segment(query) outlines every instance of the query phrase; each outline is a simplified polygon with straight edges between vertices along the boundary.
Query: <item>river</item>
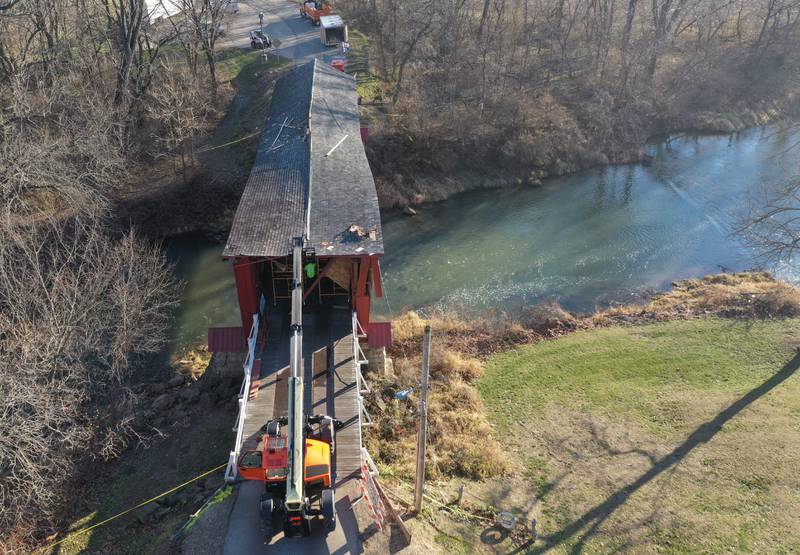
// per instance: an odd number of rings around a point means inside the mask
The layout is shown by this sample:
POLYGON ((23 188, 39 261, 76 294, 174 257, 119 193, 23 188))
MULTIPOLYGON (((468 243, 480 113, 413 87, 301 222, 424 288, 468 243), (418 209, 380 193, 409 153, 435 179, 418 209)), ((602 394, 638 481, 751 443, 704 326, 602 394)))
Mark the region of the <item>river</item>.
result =
MULTIPOLYGON (((386 298, 374 308, 383 317, 410 308, 432 307, 457 308, 476 313, 495 308, 512 313, 524 305, 554 299, 570 310, 582 312, 613 303, 640 299, 646 293, 665 289, 673 280, 751 268, 760 260, 732 231, 751 205, 764 191, 783 187, 798 171, 800 148, 791 148, 800 138, 798 131, 771 126, 727 136, 688 136, 649 145, 653 164, 604 167, 548 180, 541 186, 472 191, 443 202, 422 206, 417 216, 409 217, 393 211, 382 215, 386 254, 382 263, 386 298)), ((219 261, 220 246, 195 238, 180 238, 168 244, 168 256, 177 263, 178 274, 188 283, 178 321, 179 341, 202 341, 209 324, 234 324, 239 320, 230 265, 219 261)), ((779 276, 796 282, 793 264, 783 263, 776 269, 779 276)))

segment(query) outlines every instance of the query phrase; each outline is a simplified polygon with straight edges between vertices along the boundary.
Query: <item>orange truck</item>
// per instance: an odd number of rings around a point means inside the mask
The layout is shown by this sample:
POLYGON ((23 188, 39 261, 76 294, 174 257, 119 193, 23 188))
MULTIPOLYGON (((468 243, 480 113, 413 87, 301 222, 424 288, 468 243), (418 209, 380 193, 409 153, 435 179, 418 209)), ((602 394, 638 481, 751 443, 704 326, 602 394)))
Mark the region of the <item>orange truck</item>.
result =
POLYGON ((331 15, 333 10, 331 6, 317 1, 308 1, 300 4, 300 15, 304 18, 308 18, 313 26, 320 26, 320 17, 331 15))

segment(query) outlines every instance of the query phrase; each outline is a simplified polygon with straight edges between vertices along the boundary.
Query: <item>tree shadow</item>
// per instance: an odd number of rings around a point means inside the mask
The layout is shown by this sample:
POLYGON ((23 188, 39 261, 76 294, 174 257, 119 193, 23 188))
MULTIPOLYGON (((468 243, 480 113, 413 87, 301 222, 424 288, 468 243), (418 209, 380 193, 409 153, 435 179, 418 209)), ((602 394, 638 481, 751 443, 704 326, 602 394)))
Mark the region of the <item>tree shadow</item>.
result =
POLYGON ((697 446, 709 442, 725 424, 753 403, 795 374, 800 365, 800 354, 797 354, 778 372, 719 413, 712 419, 701 425, 681 444, 668 454, 653 461, 652 467, 633 482, 616 491, 605 500, 575 519, 560 530, 552 534, 539 536, 543 544, 530 549, 529 553, 543 553, 578 536, 577 542, 569 552, 580 553, 587 541, 596 535, 600 526, 638 490, 666 471, 670 471, 697 446))

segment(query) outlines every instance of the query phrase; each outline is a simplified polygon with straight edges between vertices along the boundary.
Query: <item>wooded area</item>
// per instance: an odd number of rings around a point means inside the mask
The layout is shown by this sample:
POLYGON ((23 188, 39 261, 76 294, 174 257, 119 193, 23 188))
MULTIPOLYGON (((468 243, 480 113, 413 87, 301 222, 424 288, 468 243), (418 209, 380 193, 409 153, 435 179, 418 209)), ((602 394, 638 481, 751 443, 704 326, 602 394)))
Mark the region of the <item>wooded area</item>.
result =
POLYGON ((561 174, 590 165, 638 160, 647 137, 668 130, 730 131, 764 122, 774 110, 791 110, 797 84, 800 2, 789 0, 507 0, 347 0, 341 3, 372 39, 371 65, 389 85, 388 95, 395 104, 385 124, 374 123, 373 159, 380 174, 391 179, 408 174, 408 160, 413 171, 452 174, 465 170, 492 171, 499 168, 534 181, 546 174, 561 174))
POLYGON ((176 181, 185 180, 193 165, 193 139, 205 129, 217 103, 215 42, 219 33, 223 2, 216 0, 178 0, 187 17, 150 23, 145 0, 112 0, 108 2, 50 0, 1 0, 0 5, 0 333, 0 546, 21 553, 53 532, 56 521, 69 507, 70 484, 95 462, 115 456, 123 447, 147 439, 147 426, 136 425, 138 390, 149 356, 163 349, 177 300, 177 283, 158 246, 147 244, 124 224, 124 215, 114 213, 114 195, 147 183, 148 168, 160 163, 177 168, 176 181))

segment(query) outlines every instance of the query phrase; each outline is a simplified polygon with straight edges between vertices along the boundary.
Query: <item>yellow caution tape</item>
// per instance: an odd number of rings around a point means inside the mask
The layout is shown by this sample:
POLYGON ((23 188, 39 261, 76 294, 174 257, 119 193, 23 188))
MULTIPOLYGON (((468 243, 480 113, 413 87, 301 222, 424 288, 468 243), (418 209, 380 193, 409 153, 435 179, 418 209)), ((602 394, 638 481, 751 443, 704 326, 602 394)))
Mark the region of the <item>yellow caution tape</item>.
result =
POLYGON ((259 135, 261 132, 259 131, 220 145, 203 147, 195 151, 198 153, 202 153, 221 148, 233 145, 259 135))
POLYGON ((47 546, 40 549, 41 553, 47 551, 73 537, 83 534, 112 521, 157 500, 178 490, 189 484, 226 467, 228 463, 224 463, 193 478, 185 482, 136 505, 126 510, 112 516, 102 521, 80 530, 70 533, 63 538, 47 546))

